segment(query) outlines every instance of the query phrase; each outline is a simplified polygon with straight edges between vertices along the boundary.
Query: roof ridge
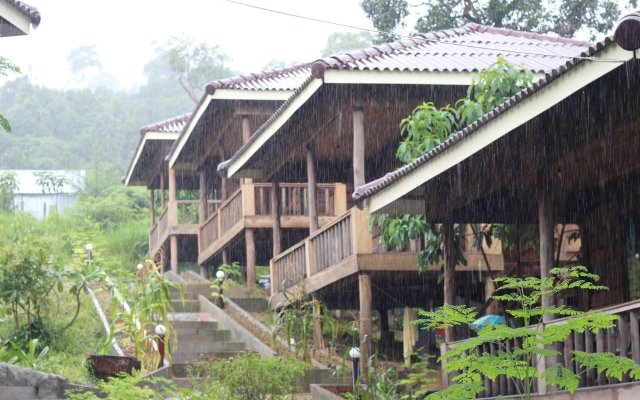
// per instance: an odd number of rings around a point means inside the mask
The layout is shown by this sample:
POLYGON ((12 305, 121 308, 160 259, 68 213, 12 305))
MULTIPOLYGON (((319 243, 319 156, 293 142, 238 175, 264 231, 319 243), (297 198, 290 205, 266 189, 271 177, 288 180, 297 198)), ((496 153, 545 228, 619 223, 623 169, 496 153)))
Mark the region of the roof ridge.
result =
POLYGON ((224 78, 212 81, 207 84, 205 88, 206 93, 211 94, 217 89, 235 84, 253 81, 261 79, 266 79, 279 77, 297 72, 310 67, 311 63, 300 63, 288 67, 278 68, 262 71, 257 73, 243 74, 227 78, 224 78))
POLYGON ((476 32, 483 32, 494 33, 506 36, 521 37, 521 38, 534 39, 548 42, 569 44, 577 46, 591 46, 594 44, 592 43, 575 39, 556 36, 552 36, 548 34, 528 31, 522 31, 501 27, 490 26, 474 23, 469 23, 465 26, 468 26, 476 32))
POLYGON ((182 115, 166 119, 156 123, 144 126, 140 130, 140 134, 142 135, 148 132, 157 131, 161 128, 165 128, 175 124, 179 124, 181 123, 186 124, 190 117, 192 113, 187 113, 182 115))

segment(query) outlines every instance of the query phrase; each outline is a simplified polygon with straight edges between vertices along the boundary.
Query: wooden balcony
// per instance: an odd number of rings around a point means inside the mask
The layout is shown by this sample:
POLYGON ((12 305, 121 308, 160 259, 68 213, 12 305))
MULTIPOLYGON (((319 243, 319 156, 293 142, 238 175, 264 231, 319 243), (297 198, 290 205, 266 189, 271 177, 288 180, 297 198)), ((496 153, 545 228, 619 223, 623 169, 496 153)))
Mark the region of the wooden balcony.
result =
MULTIPOLYGON (((604 313, 619 316, 613 327, 607 330, 600 329, 596 334, 588 330, 582 333, 576 332, 559 346, 560 356, 546 361, 548 367, 555 364, 560 364, 571 371, 580 373, 580 388, 590 388, 629 382, 627 377, 621 382, 613 378, 608 378, 594 369, 583 369, 573 360, 572 351, 579 351, 590 353, 610 352, 616 355, 631 358, 636 364, 640 363, 640 300, 633 301, 596 310, 604 313)), ((514 383, 501 376, 494 381, 485 379, 485 391, 482 397, 491 397, 513 395, 518 395, 514 383)), ((499 345, 485 345, 477 348, 478 354, 489 353, 495 356, 499 350, 499 345)), ((511 339, 503 345, 508 348, 513 348, 521 345, 521 339, 511 339)), ((537 327, 542 330, 546 327, 565 323, 567 319, 563 318, 537 327)), ((441 353, 446 351, 462 341, 441 344, 441 353)), ((442 384, 447 386, 451 381, 451 377, 444 374, 442 384)), ((534 382, 534 391, 546 390, 540 387, 544 383, 534 382)), ((535 361, 532 366, 536 367, 535 361)))
MULTIPOLYGON (((271 287, 273 298, 272 305, 276 308, 284 298, 282 291, 296 286, 301 287, 308 293, 312 293, 360 271, 395 272, 409 272, 412 276, 418 273, 417 264, 418 251, 400 251, 376 252, 373 245, 374 239, 369 230, 369 212, 354 207, 304 240, 298 243, 271 260, 271 287)), ((478 266, 484 269, 484 261, 480 252, 464 252, 468 266, 456 265, 456 271, 472 270, 478 266)), ((503 255, 493 253, 487 255, 494 270, 504 270, 503 255)), ((438 266, 430 265, 427 270, 435 270, 438 266)))
MULTIPOLYGON (((198 262, 202 264, 227 246, 229 242, 242 232, 246 228, 272 228, 273 224, 271 201, 271 193, 272 187, 270 183, 251 183, 244 184, 223 203, 214 213, 210 213, 206 221, 200 226, 199 241, 200 249, 198 262)), ((304 183, 281 183, 279 187, 280 221, 281 229, 300 228, 308 228, 309 224, 308 203, 308 185, 304 183)), ((320 226, 327 224, 346 210, 346 185, 337 184, 317 184, 317 203, 319 222, 320 226)))
MULTIPOLYGON (((178 200, 173 208, 170 203, 164 208, 157 221, 151 228, 149 238, 149 253, 151 257, 157 254, 166 240, 173 234, 180 235, 197 235, 199 223, 199 200, 178 200), (177 222, 169 223, 173 218, 177 222)), ((209 212, 215 212, 220 204, 219 200, 208 200, 208 206, 209 212)))

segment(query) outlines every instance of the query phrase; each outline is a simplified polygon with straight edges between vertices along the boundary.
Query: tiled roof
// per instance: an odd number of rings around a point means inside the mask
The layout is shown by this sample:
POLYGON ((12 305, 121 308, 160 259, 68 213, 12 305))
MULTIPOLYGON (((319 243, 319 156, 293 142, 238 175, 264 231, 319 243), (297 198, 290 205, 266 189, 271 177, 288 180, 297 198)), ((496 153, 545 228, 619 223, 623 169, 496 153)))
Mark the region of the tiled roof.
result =
POLYGON ((31 23, 34 27, 38 26, 41 20, 41 15, 37 8, 29 5, 22 1, 14 0, 7 0, 7 2, 15 7, 23 14, 28 17, 31 23))
POLYGON ((310 64, 300 64, 290 67, 272 70, 213 81, 206 85, 206 93, 213 94, 216 89, 261 90, 273 90, 277 91, 294 90, 298 88, 308 77, 311 71, 310 64))
POLYGON ((175 117, 153 124, 145 126, 140 129, 140 135, 144 134, 148 132, 171 133, 180 133, 184 128, 191 115, 192 114, 188 113, 183 115, 175 117))
MULTIPOLYGON (((439 31, 372 47, 320 59, 311 65, 312 77, 321 78, 327 69, 351 70, 358 71, 375 70, 417 72, 469 72, 478 71, 489 66, 495 62, 498 55, 503 55, 506 61, 516 64, 523 63, 535 72, 548 73, 560 67, 576 56, 590 48, 590 44, 582 41, 491 27, 475 24, 468 24, 460 28, 439 31)), ((296 91, 250 138, 231 158, 218 165, 218 171, 223 172, 274 121, 312 80, 308 76, 299 85, 296 91)))
POLYGON ((473 24, 468 24, 460 28, 433 32, 365 49, 329 57, 316 61, 312 67, 315 76, 321 76, 325 69, 396 71, 449 71, 468 72, 479 71, 494 62, 498 55, 503 55, 508 62, 518 65, 523 64, 535 72, 544 73, 563 64, 569 57, 585 51, 591 44, 581 41, 473 24))
POLYGON ((610 37, 590 47, 584 52, 578 55, 583 58, 575 58, 567 61, 559 67, 552 70, 543 78, 534 83, 513 96, 496 108, 481 117, 471 124, 454 134, 448 139, 411 163, 387 174, 383 177, 365 184, 356 188, 352 196, 353 200, 360 201, 371 196, 397 181, 453 146, 476 131, 519 103, 528 98, 582 62, 587 62, 585 57, 592 57, 595 53, 614 42, 610 37))

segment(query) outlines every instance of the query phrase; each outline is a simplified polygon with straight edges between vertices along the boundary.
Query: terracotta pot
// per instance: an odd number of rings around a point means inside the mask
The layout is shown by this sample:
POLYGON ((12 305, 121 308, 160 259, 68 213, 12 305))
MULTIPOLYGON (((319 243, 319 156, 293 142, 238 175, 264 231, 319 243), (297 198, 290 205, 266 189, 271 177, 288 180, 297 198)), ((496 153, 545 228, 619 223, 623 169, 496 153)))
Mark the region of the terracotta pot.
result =
POLYGON ((90 372, 96 379, 107 380, 108 378, 115 377, 121 373, 131 374, 134 368, 138 370, 141 368, 140 361, 135 357, 103 355, 92 355, 87 358, 87 366, 90 372))

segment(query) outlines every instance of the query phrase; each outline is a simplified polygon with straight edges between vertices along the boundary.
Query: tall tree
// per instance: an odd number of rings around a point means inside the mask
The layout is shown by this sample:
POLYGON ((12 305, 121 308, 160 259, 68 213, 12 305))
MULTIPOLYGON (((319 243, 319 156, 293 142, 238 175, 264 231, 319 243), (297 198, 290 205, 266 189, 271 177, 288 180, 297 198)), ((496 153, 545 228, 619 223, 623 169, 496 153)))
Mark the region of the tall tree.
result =
MULTIPOLYGON (((10 73, 18 73, 20 72, 19 68, 8 60, 0 56, 0 76, 6 76, 10 73)), ((0 113, 0 128, 7 132, 11 132, 11 126, 8 120, 0 113)))
MULTIPOLYGON (((619 16, 621 11, 619 2, 615 0, 491 0, 487 1, 473 0, 424 0, 414 6, 410 6, 408 0, 362 0, 361 6, 378 31, 391 32, 402 26, 409 13, 418 17, 414 29, 418 32, 425 32, 456 27, 471 22, 492 26, 543 33, 553 33, 565 37, 573 37, 579 32, 589 31, 591 38, 608 33, 619 16)), ((627 8, 637 6, 637 0, 629 0, 627 8)), ((381 35, 381 39, 388 40, 388 35, 381 35)))
POLYGON ((195 104, 199 101, 199 95, 206 83, 212 80, 231 76, 232 72, 226 65, 229 59, 227 55, 218 52, 218 46, 212 46, 204 42, 198 42, 193 38, 185 36, 170 37, 167 42, 156 49, 157 57, 145 66, 145 75, 158 76, 166 78, 176 79, 195 104))

